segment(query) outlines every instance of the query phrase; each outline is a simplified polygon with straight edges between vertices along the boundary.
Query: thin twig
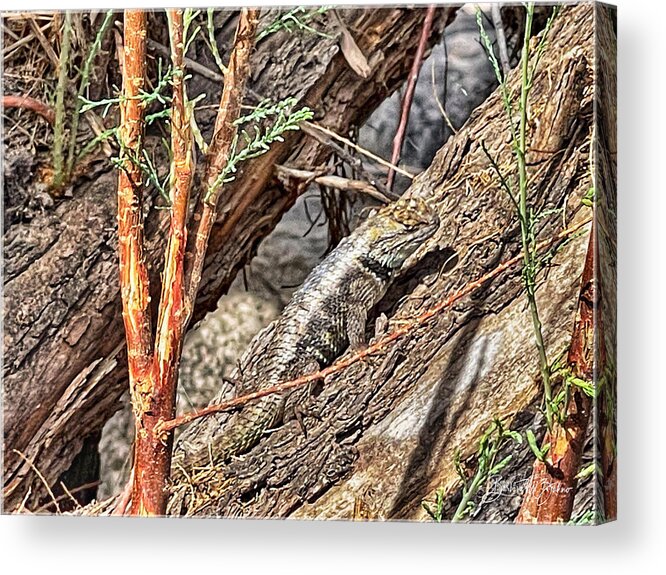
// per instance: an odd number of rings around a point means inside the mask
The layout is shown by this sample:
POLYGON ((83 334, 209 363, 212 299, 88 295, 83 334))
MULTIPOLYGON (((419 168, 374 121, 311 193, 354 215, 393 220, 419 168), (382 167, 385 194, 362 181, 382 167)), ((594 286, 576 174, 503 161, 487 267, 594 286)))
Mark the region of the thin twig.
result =
MULTIPOLYGON (((450 129, 453 134, 457 134, 457 131, 453 125, 443 103, 440 100, 436 90, 435 63, 435 59, 433 58, 431 69, 431 74, 432 92, 439 110, 450 129)), ((446 84, 446 75, 445 73, 444 83, 446 84)))
POLYGON ((321 174, 311 171, 295 169, 280 165, 276 165, 276 170, 278 179, 284 179, 293 178, 299 180, 303 180, 307 183, 316 183, 325 186, 348 192, 359 192, 370 196, 378 200, 383 203, 388 204, 391 200, 383 194, 376 188, 367 182, 360 180, 354 180, 335 175, 325 174, 321 174))
POLYGON ((520 214, 519 206, 514 194, 509 183, 503 174, 496 160, 492 157, 483 140, 480 140, 480 147, 489 161, 499 179, 503 189, 504 189, 511 201, 518 214, 520 214))
MULTIPOLYGON (((82 491, 96 487, 97 487, 101 484, 101 480, 96 480, 91 482, 83 484, 71 489, 67 489, 61 481, 61 486, 66 493, 57 497, 55 501, 62 501, 68 497, 72 498, 73 495, 82 491)), ((32 512, 38 514, 48 509, 53 503, 49 502, 39 507, 32 512)), ((74 498, 73 498, 77 506, 80 507, 80 503, 74 498)))
POLYGON ((222 184, 218 178, 227 165, 238 129, 236 122, 239 116, 246 83, 250 73, 250 56, 255 43, 260 10, 243 8, 241 11, 233 49, 229 61, 213 136, 207 151, 206 161, 205 187, 200 195, 193 217, 193 228, 187 242, 185 266, 185 288, 184 323, 187 324, 193 312, 193 308, 202 274, 210 233, 217 214, 217 201, 222 184))
MULTIPOLYGON (((399 328, 381 338, 373 344, 360 351, 349 355, 337 361, 330 366, 321 370, 284 383, 262 389, 246 395, 238 397, 222 403, 211 405, 196 411, 179 416, 171 420, 161 422, 157 425, 161 431, 166 432, 205 416, 234 409, 252 401, 275 393, 279 393, 306 385, 316 381, 324 381, 327 377, 339 372, 369 356, 382 350, 390 343, 411 332, 442 312, 464 297, 469 295, 484 284, 520 262, 523 256, 521 254, 506 261, 479 278, 467 284, 462 288, 441 302, 415 318, 402 324, 399 328)), ((562 239, 570 236, 588 224, 592 221, 588 219, 559 233, 552 238, 543 241, 538 244, 538 249, 543 249, 562 239)))
POLYGON ((29 459, 20 451, 16 449, 12 449, 12 452, 15 453, 25 461, 35 473, 45 487, 58 513, 61 513, 60 506, 59 508, 58 502, 51 488, 43 475, 36 466, 33 461, 29 459))
POLYGON ((410 179, 414 179, 416 176, 394 164, 378 156, 348 139, 325 127, 313 122, 306 121, 301 124, 301 130, 321 141, 316 135, 316 131, 322 132, 330 137, 351 147, 358 152, 373 160, 383 166, 393 170, 398 173, 410 179))
MULTIPOLYGON (((400 157, 409 117, 417 80, 421 67, 427 44, 431 31, 435 13, 436 5, 430 5, 427 9, 421 32, 420 38, 415 57, 410 73, 405 94, 402 103, 400 121, 393 143, 391 162, 394 166, 399 163, 400 157)), ((387 189, 392 190, 395 174, 393 169, 389 168, 387 179, 387 189)))
POLYGON ((29 110, 39 115, 52 125, 55 123, 55 112, 50 106, 34 98, 23 96, 8 95, 2 97, 2 104, 3 108, 20 108, 29 110))
MULTIPOLYGON (((189 58, 184 56, 183 60, 187 69, 215 82, 222 84, 224 83, 224 76, 221 74, 189 58)), ((166 57, 170 57, 170 49, 154 40, 149 38, 147 41, 149 50, 156 52, 166 57)))
POLYGON ((42 46, 48 58, 55 69, 59 70, 60 61, 51 44, 43 33, 48 27, 40 28, 35 19, 32 15, 28 15, 28 22, 34 35, 42 46))
MULTIPOLYGON (((35 34, 31 32, 27 35, 13 43, 3 48, 2 53, 3 58, 7 61, 12 54, 22 46, 29 43, 35 38, 35 34)), ((52 21, 50 21, 39 29, 42 34, 48 30, 52 26, 52 21)), ((5 25, 5 30, 10 30, 6 27, 5 25)))
POLYGON ((527 103, 531 85, 529 70, 530 42, 534 8, 534 3, 529 3, 526 8, 526 19, 521 64, 521 86, 519 110, 520 112, 518 138, 514 149, 518 165, 519 179, 519 209, 521 236, 523 251, 525 286, 539 359, 540 372, 544 389, 545 407, 545 413, 548 429, 552 429, 553 419, 552 392, 550 366, 547 356, 545 343, 543 337, 542 324, 536 299, 534 249, 533 242, 530 238, 528 209, 527 202, 528 181, 527 164, 527 103))
POLYGON ((79 86, 75 101, 69 136, 69 141, 65 177, 71 178, 74 164, 76 158, 75 151, 81 109, 83 102, 83 96, 89 84, 91 70, 98 53, 101 47, 104 36, 110 25, 114 15, 113 10, 108 10, 103 21, 101 26, 98 31, 86 57, 79 82, 79 86))
POLYGON ((501 13, 501 4, 497 3, 491 3, 491 15, 499 50, 499 55, 503 73, 505 79, 511 70, 505 33, 501 13))
POLYGON ((207 23, 208 39, 210 46, 211 52, 218 67, 223 76, 228 70, 224 65, 217 46, 217 41, 215 36, 214 15, 214 8, 207 8, 207 23))

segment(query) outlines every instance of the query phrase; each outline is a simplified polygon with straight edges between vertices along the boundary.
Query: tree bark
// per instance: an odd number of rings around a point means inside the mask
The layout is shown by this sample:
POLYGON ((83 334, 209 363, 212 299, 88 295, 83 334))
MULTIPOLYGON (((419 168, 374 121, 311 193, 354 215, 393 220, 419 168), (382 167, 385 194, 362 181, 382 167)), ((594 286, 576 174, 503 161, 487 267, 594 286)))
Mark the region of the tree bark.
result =
MULTIPOLYGON (((87 436, 98 432, 118 407, 121 394, 127 387, 116 251, 117 247, 114 193, 116 177, 106 164, 91 168, 69 198, 25 224, 16 224, 5 230, 4 441, 5 510, 37 507, 47 492, 34 469, 38 469, 48 483, 54 484, 76 456, 87 436)), ((279 32, 262 40, 253 56, 250 88, 261 96, 277 101, 291 95, 314 110, 318 122, 342 134, 361 122, 405 78, 412 62, 426 10, 406 8, 338 10, 341 18, 369 63, 370 75, 364 79, 350 68, 336 40, 309 34, 279 32)), ((303 189, 284 190, 274 181, 273 166, 278 163, 299 169, 316 167, 329 157, 331 149, 302 133, 293 133, 264 156, 247 163, 221 194, 217 219, 213 228, 195 312, 195 322, 214 306, 239 271, 303 189)), ((157 301, 164 235, 169 222, 165 214, 147 205, 145 257, 149 268, 153 302, 157 301)), ((428 46, 433 46, 457 9, 453 6, 438 10, 428 46)), ((265 15, 261 26, 267 26, 276 16, 274 11, 265 15)), ((208 82, 206 90, 218 94, 220 87, 208 82)), ((329 19, 327 32, 336 37, 336 29, 329 19)))
MULTIPOLYGON (((459 449, 464 463, 476 452, 480 436, 495 416, 518 428, 543 424, 535 414, 541 391, 538 381, 539 366, 518 267, 477 289, 474 294, 378 352, 329 377, 305 406, 304 434, 298 422, 286 422, 240 459, 177 481, 169 510, 175 514, 316 518, 424 519, 421 503, 441 487, 447 495, 447 510, 453 509, 460 486, 453 459, 459 449)), ((388 330, 426 311, 474 279, 521 252, 517 215, 482 147, 482 142, 506 177, 515 177, 509 127, 499 94, 495 93, 438 153, 429 169, 418 177, 408 192, 426 197, 437 207, 442 224, 433 250, 399 278, 369 319, 384 313, 390 318, 388 330)), ((529 204, 537 211, 562 210, 539 221, 539 239, 551 238, 564 224, 586 220, 593 215, 580 201, 592 184, 589 161, 593 122, 594 8, 586 4, 563 8, 549 34, 547 47, 537 70, 529 102, 528 161, 530 172, 529 204)), ((572 327, 590 227, 586 233, 560 246, 540 280, 537 296, 549 358, 566 350, 572 327)), ((197 449, 220 431, 227 415, 215 415, 194 423, 183 434, 176 450, 197 449)), ((481 507, 496 513, 495 520, 513 520, 520 504, 520 492, 507 501, 503 492, 481 507)), ((529 478, 533 456, 526 445, 511 447, 517 463, 510 480, 529 478)), ((271 326, 257 336, 241 361, 240 372, 250 369, 271 336, 271 326)), ((508 78, 514 94, 519 92, 519 73, 513 71, 508 78)))

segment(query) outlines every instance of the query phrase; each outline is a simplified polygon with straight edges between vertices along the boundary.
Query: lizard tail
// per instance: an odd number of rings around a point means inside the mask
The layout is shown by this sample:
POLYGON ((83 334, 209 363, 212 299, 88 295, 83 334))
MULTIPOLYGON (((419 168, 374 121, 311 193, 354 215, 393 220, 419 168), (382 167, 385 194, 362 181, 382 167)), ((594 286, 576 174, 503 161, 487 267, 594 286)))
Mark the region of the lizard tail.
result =
POLYGON ((248 450, 258 443, 262 435, 280 420, 283 409, 283 399, 279 394, 266 397, 254 404, 249 405, 229 419, 221 433, 215 437, 205 447, 194 452, 184 453, 174 459, 175 463, 173 477, 180 476, 178 469, 182 470, 208 466, 225 461, 248 450))
POLYGON ((215 439, 213 445, 213 452, 215 460, 221 461, 242 453, 248 450, 258 443, 262 435, 279 421, 282 415, 283 398, 279 395, 274 395, 263 398, 255 404, 247 406, 229 420, 222 435, 215 439))

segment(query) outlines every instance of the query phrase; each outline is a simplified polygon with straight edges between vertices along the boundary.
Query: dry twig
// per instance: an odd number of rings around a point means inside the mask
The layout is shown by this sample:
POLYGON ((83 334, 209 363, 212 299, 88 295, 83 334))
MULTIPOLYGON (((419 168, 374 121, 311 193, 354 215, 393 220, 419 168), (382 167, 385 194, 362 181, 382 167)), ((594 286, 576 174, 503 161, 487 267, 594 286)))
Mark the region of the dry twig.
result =
POLYGON ((414 179, 415 175, 384 159, 376 155, 348 139, 325 127, 313 122, 305 121, 300 126, 302 131, 322 142, 326 143, 317 132, 320 132, 350 147, 381 165, 390 169, 410 179, 414 179))
MULTIPOLYGON (((314 382, 323 381, 328 377, 375 353, 382 351, 388 344, 413 331, 441 313, 455 303, 478 289, 485 283, 496 277, 522 260, 522 254, 506 261, 474 281, 468 283, 458 291, 451 295, 435 306, 413 319, 405 322, 397 329, 389 333, 364 349, 346 356, 327 367, 321 370, 284 383, 262 389, 246 395, 237 397, 223 403, 210 405, 199 410, 179 416, 171 420, 161 422, 158 426, 161 431, 166 432, 205 416, 213 414, 232 410, 242 406, 249 402, 275 393, 279 393, 307 385, 314 382)), ((559 233, 555 236, 538 244, 538 249, 544 249, 556 242, 570 236, 588 224, 591 220, 586 220, 559 233)))
MULTIPOLYGON (((402 103, 400 121, 393 143, 391 162, 394 165, 398 165, 408 122, 417 80, 421 67, 427 44, 432 28, 436 7, 437 6, 431 5, 427 9, 415 58, 411 69, 406 91, 402 103)), ((387 189, 392 190, 395 174, 394 168, 389 168, 387 179, 387 189)))
POLYGON ((501 15, 501 5, 497 3, 491 3, 491 15, 499 50, 499 55, 504 78, 506 78, 511 69, 509 59, 505 32, 501 15))
POLYGON ((194 303, 202 274, 209 236, 217 214, 217 201, 222 184, 219 180, 229 158, 238 128, 235 123, 240 114, 244 90, 250 71, 250 56, 255 42, 260 10, 244 8, 241 12, 232 53, 230 58, 213 135, 206 157, 205 187, 198 200, 193 217, 193 229, 188 239, 185 260, 185 295, 183 317, 186 324, 192 315, 194 303))
POLYGON ((34 98, 23 96, 8 95, 2 97, 2 104, 3 108, 22 108, 34 112, 44 118, 49 124, 53 125, 55 120, 55 111, 49 106, 34 98))
POLYGON ((277 178, 283 181, 292 178, 303 181, 307 184, 311 183, 315 183, 347 192, 356 192, 365 194, 385 204, 390 203, 391 200, 383 194, 376 188, 366 181, 350 179, 326 173, 319 173, 312 171, 300 170, 280 165, 276 165, 277 178))

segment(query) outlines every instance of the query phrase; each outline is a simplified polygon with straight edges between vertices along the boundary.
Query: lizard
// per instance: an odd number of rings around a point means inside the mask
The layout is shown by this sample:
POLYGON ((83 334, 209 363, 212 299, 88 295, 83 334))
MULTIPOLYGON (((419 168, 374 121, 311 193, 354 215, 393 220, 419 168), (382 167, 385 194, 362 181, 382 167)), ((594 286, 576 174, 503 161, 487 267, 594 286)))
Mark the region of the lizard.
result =
MULTIPOLYGON (((315 268, 296 292, 277 320, 268 346, 265 351, 240 378, 237 394, 279 384, 319 370, 329 365, 349 347, 355 351, 364 347, 367 316, 372 307, 384 296, 390 284, 407 260, 439 228, 439 218, 435 210, 417 195, 386 205, 359 226, 348 236, 315 268)), ((292 413, 298 417, 299 389, 288 392, 271 394, 245 406, 227 421, 225 427, 206 448, 183 456, 180 467, 191 468, 210 462, 223 462, 250 449, 259 442, 263 434, 284 420, 292 413)))

